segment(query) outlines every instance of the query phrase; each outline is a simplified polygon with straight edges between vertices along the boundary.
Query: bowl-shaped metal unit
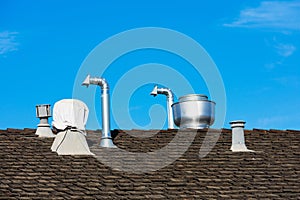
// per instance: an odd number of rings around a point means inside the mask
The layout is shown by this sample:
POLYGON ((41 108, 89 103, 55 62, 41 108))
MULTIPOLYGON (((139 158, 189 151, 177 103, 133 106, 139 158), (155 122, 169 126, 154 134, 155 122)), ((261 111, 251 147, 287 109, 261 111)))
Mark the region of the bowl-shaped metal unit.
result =
POLYGON ((207 128, 214 123, 215 117, 215 102, 211 101, 206 98, 208 97, 204 95, 190 94, 192 95, 187 95, 179 98, 179 102, 173 104, 172 107, 174 119, 174 123, 179 127, 181 128, 185 128, 200 129, 207 128))

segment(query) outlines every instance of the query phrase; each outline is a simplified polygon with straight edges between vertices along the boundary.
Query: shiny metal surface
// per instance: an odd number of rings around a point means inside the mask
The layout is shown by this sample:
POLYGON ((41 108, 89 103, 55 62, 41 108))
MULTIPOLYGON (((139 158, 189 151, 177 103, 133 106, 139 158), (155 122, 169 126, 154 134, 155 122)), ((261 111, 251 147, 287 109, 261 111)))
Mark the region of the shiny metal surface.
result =
POLYGON ((181 97, 179 97, 178 101, 179 99, 179 102, 194 100, 208 100, 208 97, 206 95, 198 94, 189 94, 181 97))
POLYGON ((50 104, 43 104, 39 105, 36 105, 36 114, 37 118, 47 117, 51 117, 51 115, 50 104))
POLYGON ((214 123, 215 117, 215 102, 207 100, 207 96, 203 95, 197 95, 191 94, 193 95, 187 95, 179 98, 179 102, 173 104, 172 107, 174 119, 175 124, 181 128, 185 128, 200 129, 207 128, 214 123))
POLYGON ((102 133, 100 145, 102 147, 115 147, 114 143, 113 145, 110 129, 110 109, 109 111, 110 105, 109 90, 109 86, 105 79, 101 78, 91 78, 90 75, 88 75, 82 84, 83 85, 88 87, 91 84, 98 85, 101 87, 102 91, 101 99, 102 101, 102 133))
POLYGON ((40 124, 39 122, 38 127, 35 134, 39 136, 40 137, 55 137, 55 136, 50 128, 50 124, 48 122, 48 118, 52 116, 51 115, 50 104, 42 104, 40 105, 36 105, 36 117, 40 119, 40 124))
POLYGON ((174 102, 174 96, 172 90, 168 88, 158 88, 157 84, 149 95, 157 96, 157 94, 161 94, 166 95, 167 99, 167 104, 168 120, 168 129, 173 129, 175 128, 173 116, 172 109, 172 107, 171 107, 174 102))

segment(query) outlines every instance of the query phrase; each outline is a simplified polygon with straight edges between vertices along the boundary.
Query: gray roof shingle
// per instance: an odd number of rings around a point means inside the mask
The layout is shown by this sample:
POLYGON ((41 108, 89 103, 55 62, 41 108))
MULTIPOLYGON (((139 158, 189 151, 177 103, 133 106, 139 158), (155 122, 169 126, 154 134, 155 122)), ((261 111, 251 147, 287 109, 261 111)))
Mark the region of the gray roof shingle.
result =
MULTIPOLYGON (((63 199, 67 198, 84 199, 110 198, 117 199, 139 199, 143 198, 154 199, 204 199, 208 198, 235 199, 263 198, 268 199, 297 199, 300 195, 300 150, 299 145, 300 131, 290 130, 263 130, 257 129, 245 130, 245 135, 247 147, 256 151, 253 153, 234 153, 229 150, 231 145, 231 130, 223 129, 220 138, 211 152, 204 158, 199 159, 199 150, 207 130, 199 130, 192 144, 186 152, 173 163, 157 171, 139 174, 115 170, 103 164, 93 156, 60 156, 50 150, 54 138, 39 138, 34 135, 35 129, 8 129, 0 131, 0 199, 63 199)), ((136 138, 133 134, 150 134, 154 132, 137 130, 128 131, 114 130, 112 133, 114 137, 114 143, 120 148, 133 152, 147 152, 156 150, 168 144, 176 134, 176 130, 163 130, 149 138, 136 138)), ((88 131, 87 142, 97 150, 97 142, 100 136, 100 131, 88 131)))

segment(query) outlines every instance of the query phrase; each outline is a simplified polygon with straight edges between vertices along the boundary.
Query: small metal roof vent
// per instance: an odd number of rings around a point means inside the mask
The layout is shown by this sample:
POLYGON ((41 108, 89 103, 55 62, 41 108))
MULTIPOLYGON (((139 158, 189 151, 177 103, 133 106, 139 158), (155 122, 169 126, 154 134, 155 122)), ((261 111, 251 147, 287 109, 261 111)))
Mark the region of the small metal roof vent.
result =
POLYGON ((73 99, 64 99, 55 103, 53 111, 53 120, 52 124, 54 128, 58 130, 58 133, 52 145, 51 150, 58 153, 60 155, 94 155, 90 151, 85 137, 86 135, 85 129, 85 125, 87 121, 89 110, 85 103, 79 100, 73 99))
POLYGON ((179 102, 175 103, 172 105, 175 124, 181 128, 201 129, 206 128, 207 128, 213 124, 215 119, 215 102, 208 100, 208 98, 206 95, 196 94, 188 94, 190 95, 186 95, 179 98, 179 102))
POLYGON ((252 150, 247 149, 245 143, 244 130, 244 126, 246 122, 241 120, 237 120, 235 121, 231 121, 230 123, 232 130, 232 144, 230 150, 234 152, 255 152, 252 150))
POLYGON ((157 96, 158 94, 162 94, 166 96, 167 98, 167 104, 168 120, 168 129, 173 129, 175 128, 174 123, 172 109, 172 107, 171 107, 174 102, 174 96, 172 90, 168 88, 158 88, 157 84, 149 95, 157 96))
POLYGON ((35 134, 39 136, 40 137, 55 137, 55 136, 52 132, 50 128, 50 126, 48 122, 48 118, 51 117, 51 113, 50 106, 49 104, 44 104, 40 105, 37 105, 36 108, 36 117, 40 119, 40 124, 39 122, 38 127, 35 134))

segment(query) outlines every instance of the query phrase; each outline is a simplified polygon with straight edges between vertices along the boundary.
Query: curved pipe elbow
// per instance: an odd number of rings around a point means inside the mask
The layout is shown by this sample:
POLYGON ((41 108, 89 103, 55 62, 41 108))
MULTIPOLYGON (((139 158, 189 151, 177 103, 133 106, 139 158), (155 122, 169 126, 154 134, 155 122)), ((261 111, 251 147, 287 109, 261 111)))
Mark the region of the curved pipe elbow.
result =
POLYGON ((90 84, 93 84, 98 85, 104 89, 109 89, 109 86, 107 82, 104 78, 91 78, 90 80, 90 84))
POLYGON ((174 98, 173 95, 174 97, 172 90, 168 88, 160 88, 159 90, 158 88, 158 93, 161 94, 163 94, 172 99, 174 98))
POLYGON ((87 87, 92 84, 93 85, 98 85, 103 89, 108 90, 109 88, 109 86, 107 82, 104 78, 99 78, 97 77, 91 78, 90 75, 87 75, 87 76, 83 82, 82 85, 86 86, 87 87))
POLYGON ((158 95, 158 94, 162 94, 166 96, 172 100, 173 102, 174 96, 172 90, 168 88, 158 88, 158 86, 156 85, 150 94, 151 95, 155 96, 154 97, 158 95))

